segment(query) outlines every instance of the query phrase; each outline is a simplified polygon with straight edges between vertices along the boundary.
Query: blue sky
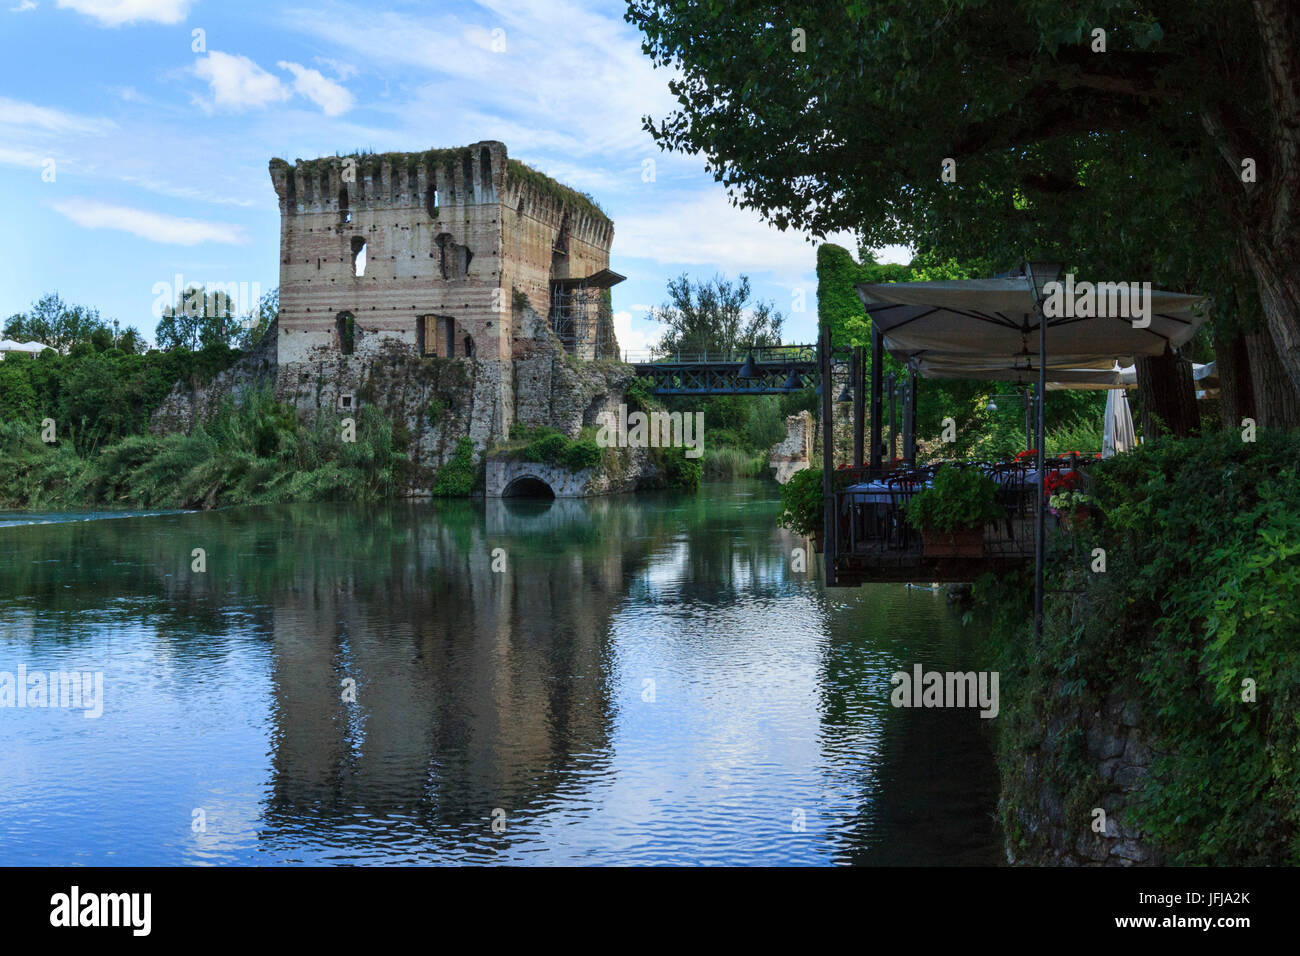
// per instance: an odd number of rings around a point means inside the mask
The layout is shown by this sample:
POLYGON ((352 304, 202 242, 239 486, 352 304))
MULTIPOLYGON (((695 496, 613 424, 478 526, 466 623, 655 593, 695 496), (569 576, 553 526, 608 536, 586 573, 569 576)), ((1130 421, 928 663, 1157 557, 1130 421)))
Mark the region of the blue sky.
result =
MULTIPOLYGON (((185 282, 247 282, 267 291, 278 284, 278 209, 266 167, 270 157, 307 158, 359 149, 411 151, 499 138, 512 156, 594 196, 616 223, 612 267, 630 278, 613 292, 622 347, 643 348, 658 335, 645 310, 663 302, 666 280, 684 271, 697 278, 747 273, 758 295, 787 315, 786 341, 813 341, 815 323, 815 248, 802 233, 776 231, 753 213, 733 208, 700 157, 661 153, 641 127, 642 115, 663 116, 672 108, 667 71, 652 69, 619 2, 586 0, 486 0, 452 3, 283 3, 200 0, 0 0, 0 194, 11 225, 0 233, 0 318, 24 309, 49 290, 153 335, 155 286, 182 274, 185 282)), ((827 237, 853 248, 851 236, 827 237)), ((906 261, 902 249, 881 258, 906 261)))

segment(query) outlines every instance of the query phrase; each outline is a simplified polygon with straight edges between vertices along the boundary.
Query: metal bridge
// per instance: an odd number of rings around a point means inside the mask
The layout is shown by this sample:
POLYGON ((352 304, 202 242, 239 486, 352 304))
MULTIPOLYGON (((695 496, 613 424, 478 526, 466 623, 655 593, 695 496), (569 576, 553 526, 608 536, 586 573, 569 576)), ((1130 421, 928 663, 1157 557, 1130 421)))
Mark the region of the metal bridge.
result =
POLYGON ((624 353, 624 361, 634 367, 637 375, 652 378, 652 395, 759 395, 795 392, 814 386, 819 382, 816 345, 783 345, 714 352, 658 351, 624 353))

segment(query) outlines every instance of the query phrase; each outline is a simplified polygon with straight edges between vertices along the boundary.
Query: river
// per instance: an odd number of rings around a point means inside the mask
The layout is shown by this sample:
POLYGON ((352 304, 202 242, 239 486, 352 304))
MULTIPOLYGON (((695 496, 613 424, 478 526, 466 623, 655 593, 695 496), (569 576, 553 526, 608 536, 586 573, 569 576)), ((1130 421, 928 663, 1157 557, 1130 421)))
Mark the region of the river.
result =
POLYGON ((942 594, 890 585, 827 592, 816 560, 794 567, 800 540, 776 527, 779 505, 774 484, 706 484, 697 496, 663 494, 588 500, 299 505, 151 515, 0 516, 0 673, 72 671, 103 675, 102 715, 70 707, 0 706, 0 864, 104 865, 397 863, 628 864, 997 864, 996 771, 977 711, 890 707, 890 675, 898 669, 971 669, 970 639, 942 594))

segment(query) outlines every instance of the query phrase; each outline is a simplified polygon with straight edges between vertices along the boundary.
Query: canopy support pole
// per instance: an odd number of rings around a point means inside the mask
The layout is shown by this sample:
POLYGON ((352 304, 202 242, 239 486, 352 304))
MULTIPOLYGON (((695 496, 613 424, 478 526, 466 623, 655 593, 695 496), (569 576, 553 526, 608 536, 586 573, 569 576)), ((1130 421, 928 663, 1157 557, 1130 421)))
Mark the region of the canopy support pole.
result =
POLYGON ((1024 401, 1025 409, 1024 422, 1026 451, 1033 449, 1034 445, 1034 422, 1033 413, 1037 383, 1033 383, 1024 391, 1024 401))
POLYGON ((855 346, 852 355, 853 429, 853 466, 860 468, 864 463, 864 439, 865 387, 864 349, 860 346, 855 346))
POLYGON ((831 332, 828 324, 823 324, 820 329, 818 348, 818 359, 821 387, 822 425, 822 463, 823 469, 822 486, 824 503, 823 524, 823 548, 825 583, 827 587, 835 587, 834 559, 836 548, 836 518, 834 505, 833 484, 834 453, 833 442, 833 392, 831 332))
POLYGON ((908 404, 908 418, 907 437, 908 445, 907 458, 910 466, 915 467, 917 456, 916 418, 917 414, 917 394, 919 381, 917 372, 912 368, 909 375, 908 404))
MULTIPOLYGON (((1040 299, 1037 303, 1039 327, 1039 378, 1037 392, 1037 432, 1036 436, 1037 492, 1035 570, 1034 626, 1035 642, 1041 641, 1043 624, 1046 501, 1045 444, 1045 405, 1047 338, 1047 323, 1040 299)), ((1039 299, 1036 282, 1031 270, 1030 277, 1035 289, 1035 299, 1039 299)))
POLYGON ((884 377, 883 372, 883 344, 881 334, 875 330, 873 324, 872 339, 870 438, 870 465, 873 475, 879 475, 882 470, 882 394, 884 377))
POLYGON ((892 372, 888 377, 889 399, 889 438, 887 458, 888 464, 892 466, 893 461, 896 456, 897 432, 897 407, 898 385, 895 376, 892 372))

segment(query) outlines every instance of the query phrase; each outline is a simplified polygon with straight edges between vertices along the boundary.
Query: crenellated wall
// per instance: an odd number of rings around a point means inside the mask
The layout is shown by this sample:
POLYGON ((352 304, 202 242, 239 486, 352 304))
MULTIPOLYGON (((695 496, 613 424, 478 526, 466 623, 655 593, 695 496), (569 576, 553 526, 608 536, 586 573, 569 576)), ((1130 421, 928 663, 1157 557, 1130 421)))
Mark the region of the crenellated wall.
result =
POLYGON ((587 276, 608 268, 613 225, 588 199, 509 158, 504 143, 487 141, 457 149, 298 161, 295 165, 272 159, 269 169, 281 209, 279 362, 320 361, 317 349, 346 352, 338 321, 345 313, 353 318, 353 354, 376 354, 383 339, 396 339, 427 354, 453 358, 508 359, 514 355, 517 335, 511 320, 513 294, 519 290, 540 315, 548 315, 551 280, 587 276), (364 246, 364 274, 356 275, 357 248, 364 246), (449 350, 447 328, 454 329, 449 350))

